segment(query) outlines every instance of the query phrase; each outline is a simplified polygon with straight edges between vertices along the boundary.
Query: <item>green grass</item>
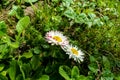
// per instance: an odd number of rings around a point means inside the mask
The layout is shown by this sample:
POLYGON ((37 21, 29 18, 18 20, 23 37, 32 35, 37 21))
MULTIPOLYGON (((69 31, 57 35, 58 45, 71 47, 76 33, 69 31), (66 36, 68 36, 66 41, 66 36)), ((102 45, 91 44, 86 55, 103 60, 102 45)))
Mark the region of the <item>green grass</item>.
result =
POLYGON ((0 79, 3 80, 58 80, 56 79, 63 80, 119 80, 120 76, 120 45, 120 28, 119 30, 120 24, 120 12, 119 8, 120 2, 119 0, 50 0, 22 0, 2 0, 0 6, 0 79), (57 45, 52 45, 45 40, 45 34, 50 30, 55 30, 60 31, 66 36, 67 36, 70 43, 71 44, 76 46, 83 51, 85 55, 84 61, 80 63, 77 62, 73 59, 69 59, 69 55, 67 55, 65 51, 61 49, 61 47, 57 45))

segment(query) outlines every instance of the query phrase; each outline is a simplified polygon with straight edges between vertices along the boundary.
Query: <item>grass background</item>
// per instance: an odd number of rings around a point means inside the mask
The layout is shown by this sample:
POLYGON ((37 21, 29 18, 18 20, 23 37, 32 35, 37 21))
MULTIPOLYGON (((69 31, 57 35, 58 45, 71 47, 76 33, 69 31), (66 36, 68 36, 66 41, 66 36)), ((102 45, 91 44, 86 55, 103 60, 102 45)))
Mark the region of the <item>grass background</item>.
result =
POLYGON ((120 4, 120 0, 29 0, 2 0, 0 3, 0 79, 3 80, 58 80, 56 79, 63 80, 119 80, 120 78, 120 50, 120 28, 119 30, 120 24, 120 9, 119 11, 120 4), (76 62, 72 59, 69 59, 69 56, 65 54, 59 46, 53 46, 45 41, 45 33, 51 30, 57 30, 63 32, 63 34, 69 37, 70 43, 77 46, 85 53, 85 57, 84 61, 80 64, 76 62))

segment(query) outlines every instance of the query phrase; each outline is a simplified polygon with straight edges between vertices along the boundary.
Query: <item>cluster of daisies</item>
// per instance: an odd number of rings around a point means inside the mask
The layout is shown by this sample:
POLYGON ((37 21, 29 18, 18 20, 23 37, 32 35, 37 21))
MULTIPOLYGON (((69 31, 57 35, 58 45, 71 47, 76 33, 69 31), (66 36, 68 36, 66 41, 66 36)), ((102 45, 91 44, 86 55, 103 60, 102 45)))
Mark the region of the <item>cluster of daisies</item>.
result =
POLYGON ((79 62, 79 63, 83 61, 84 57, 84 53, 79 49, 78 48, 77 46, 73 46, 72 44, 69 44, 69 41, 67 37, 62 34, 62 32, 58 31, 50 31, 46 33, 45 38, 47 42, 52 44, 53 45, 60 45, 61 47, 66 53, 67 54, 69 55, 69 58, 73 58, 75 61, 79 62))

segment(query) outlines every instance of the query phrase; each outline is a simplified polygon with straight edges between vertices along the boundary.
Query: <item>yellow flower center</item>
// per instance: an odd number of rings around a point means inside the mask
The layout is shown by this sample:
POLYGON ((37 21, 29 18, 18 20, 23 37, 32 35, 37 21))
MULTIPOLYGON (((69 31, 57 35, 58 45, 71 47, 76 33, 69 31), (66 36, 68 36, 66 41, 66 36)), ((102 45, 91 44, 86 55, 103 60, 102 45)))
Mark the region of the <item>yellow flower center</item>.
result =
POLYGON ((62 42, 62 41, 61 37, 57 36, 55 36, 52 38, 58 42, 62 42))
POLYGON ((78 55, 78 51, 76 49, 72 48, 71 49, 72 53, 76 55, 78 55))

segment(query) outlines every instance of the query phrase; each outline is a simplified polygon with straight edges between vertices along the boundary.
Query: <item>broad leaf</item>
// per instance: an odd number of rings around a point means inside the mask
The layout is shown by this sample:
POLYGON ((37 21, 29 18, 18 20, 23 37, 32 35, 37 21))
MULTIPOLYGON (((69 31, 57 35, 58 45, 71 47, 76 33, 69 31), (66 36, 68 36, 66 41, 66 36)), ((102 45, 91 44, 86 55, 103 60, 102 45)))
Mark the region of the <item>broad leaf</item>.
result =
POLYGON ((99 69, 98 68, 97 63, 92 63, 88 65, 88 67, 92 72, 96 74, 97 73, 99 69))
POLYGON ((64 15, 71 19, 74 19, 76 17, 76 13, 74 11, 70 6, 64 13, 64 15))
POLYGON ((38 79, 36 80, 49 80, 49 76, 47 75, 43 75, 38 79))
POLYGON ((31 51, 23 53, 23 55, 22 56, 26 58, 31 58, 33 55, 31 51))
POLYGON ((16 70, 17 62, 14 60, 10 63, 10 67, 8 72, 9 74, 9 76, 11 80, 15 80, 16 76, 16 70))
POLYGON ((10 15, 8 16, 12 16, 15 15, 18 8, 18 6, 13 5, 11 10, 8 14, 10 15))
POLYGON ((2 71, 4 69, 5 65, 4 64, 0 64, 0 71, 2 71))
POLYGON ((26 16, 21 19, 19 21, 16 26, 16 29, 19 34, 28 26, 30 22, 30 18, 27 16, 26 16))
POLYGON ((5 33, 6 35, 7 29, 6 25, 4 21, 1 21, 0 24, 0 36, 3 36, 5 33))
POLYGON ((7 27, 4 21, 1 21, 0 24, 0 31, 4 32, 5 34, 7 30, 7 27))
POLYGON ((10 46, 14 48, 18 48, 19 46, 19 42, 15 41, 17 42, 11 42, 10 46))
POLYGON ((110 69, 110 63, 107 57, 103 56, 103 64, 105 69, 110 69))
POLYGON ((40 63, 39 58, 39 56, 33 56, 31 60, 32 69, 35 70, 39 67, 40 63))
POLYGON ((77 78, 79 75, 79 70, 77 66, 74 66, 72 69, 71 73, 71 77, 77 79, 77 78))
POLYGON ((95 57, 90 55, 90 62, 96 62, 96 58, 95 57))
POLYGON ((69 72, 69 67, 67 66, 60 66, 59 68, 59 72, 61 76, 65 78, 66 80, 70 80, 70 78, 67 72, 68 70, 69 72))
POLYGON ((75 80, 89 80, 91 79, 87 79, 89 78, 83 75, 81 75, 75 80))

